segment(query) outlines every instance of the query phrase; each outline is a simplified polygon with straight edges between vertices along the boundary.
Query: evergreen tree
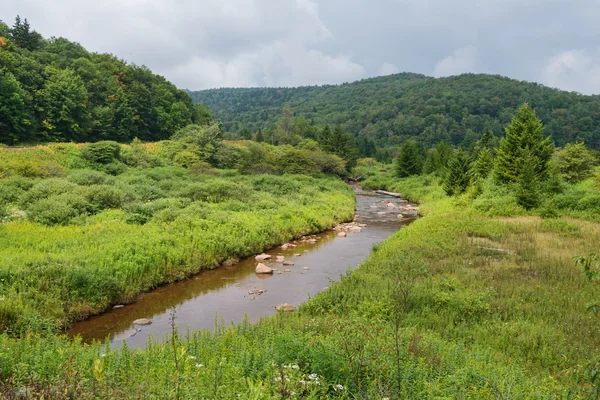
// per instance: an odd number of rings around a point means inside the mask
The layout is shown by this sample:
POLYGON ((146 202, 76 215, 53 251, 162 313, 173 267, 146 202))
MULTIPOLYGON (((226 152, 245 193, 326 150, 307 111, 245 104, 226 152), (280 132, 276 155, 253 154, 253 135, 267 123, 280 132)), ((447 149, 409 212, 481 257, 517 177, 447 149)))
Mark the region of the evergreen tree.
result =
POLYGON ((538 175, 536 172, 536 166, 538 165, 538 161, 533 154, 528 153, 523 159, 522 171, 518 178, 517 185, 517 191, 516 195, 518 204, 528 210, 537 207, 539 203, 539 184, 538 175))
POLYGON ((553 152, 553 145, 550 140, 550 137, 543 139, 543 124, 526 102, 516 112, 511 122, 506 128, 506 137, 501 140, 499 148, 497 149, 496 178, 499 183, 504 183, 517 182, 521 173, 525 158, 531 156, 531 160, 537 179, 542 180, 546 178, 548 164, 553 152))
POLYGON ((414 141, 410 140, 404 143, 401 147, 398 155, 396 159, 396 175, 401 178, 419 174, 421 173, 423 165, 423 159, 420 150, 414 141))
POLYGON ((261 143, 259 142, 264 142, 264 136, 262 131, 263 130, 259 128, 256 134, 255 141, 261 143))
POLYGON ((341 125, 336 125, 332 132, 327 125, 322 134, 322 140, 321 145, 324 151, 337 155, 345 160, 347 169, 349 170, 355 166, 358 154, 355 138, 351 134, 344 131, 341 125))
POLYGON ((496 145, 497 144, 497 140, 492 131, 489 125, 486 125, 482 136, 479 141, 478 141, 476 146, 476 150, 479 151, 485 148, 489 149, 493 149, 496 145))
POLYGON ((449 161, 452 157, 453 153, 452 147, 445 142, 440 142, 433 151, 428 154, 423 168, 423 172, 427 174, 435 173, 439 176, 444 176, 449 161))
POLYGON ((476 178, 485 179, 489 174, 492 170, 494 166, 494 158, 492 150, 484 146, 479 152, 475 161, 472 167, 472 172, 476 178))
POLYGON ((19 47, 32 51, 39 49, 41 46, 42 38, 40 34, 35 31, 31 31, 29 23, 27 19, 22 20, 18 14, 15 19, 15 23, 11 31, 11 38, 14 43, 19 47))
POLYGON ((462 194, 468 188, 470 181, 470 172, 471 164, 469 156, 464 151, 460 150, 448 162, 447 172, 443 184, 444 191, 450 196, 462 194))

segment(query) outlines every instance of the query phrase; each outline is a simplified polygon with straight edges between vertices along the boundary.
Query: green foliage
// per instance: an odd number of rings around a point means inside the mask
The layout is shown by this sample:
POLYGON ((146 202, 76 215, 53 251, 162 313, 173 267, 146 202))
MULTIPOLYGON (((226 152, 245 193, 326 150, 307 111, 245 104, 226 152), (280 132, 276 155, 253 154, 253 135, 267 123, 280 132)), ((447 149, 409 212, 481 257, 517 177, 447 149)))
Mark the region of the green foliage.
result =
POLYGON ((204 104, 194 107, 190 97, 160 76, 152 74, 147 68, 127 64, 113 55, 90 53, 80 45, 62 38, 45 39, 30 27, 28 22, 17 17, 13 27, 9 28, 4 24, 0 31, 3 45, 0 45, 0 136, 0 142, 10 144, 55 141, 92 142, 102 140, 113 140, 127 142, 138 136, 141 140, 156 140, 168 138, 178 129, 192 122, 203 126, 213 120, 210 111, 204 104))
MULTIPOLYGON (((223 120, 223 130, 237 132, 243 125, 251 130, 266 129, 280 118, 282 105, 287 104, 293 109, 296 118, 303 117, 318 126, 339 124, 358 139, 360 148, 363 139, 372 140, 378 149, 398 145, 411 138, 416 139, 429 148, 442 141, 469 148, 471 142, 487 131, 492 133, 490 148, 495 147, 496 138, 503 135, 503 126, 509 123, 517 105, 527 100, 536 111, 545 126, 546 132, 560 146, 578 141, 585 141, 590 148, 600 149, 600 130, 597 123, 600 116, 599 98, 550 88, 534 83, 518 81, 496 75, 470 74, 441 78, 433 78, 417 74, 401 73, 392 75, 367 79, 345 84, 290 88, 231 88, 213 89, 190 93, 195 102, 207 104, 214 112, 216 118, 223 120)), ((374 156, 361 150, 361 157, 374 156)), ((480 150, 476 144, 476 153, 480 150)))
POLYGON ((494 167, 494 155, 492 151, 488 148, 483 147, 479 152, 474 162, 472 167, 472 171, 475 177, 481 179, 486 179, 494 167))
POLYGON ((524 159, 522 159, 521 171, 518 178, 516 195, 518 203, 527 210, 529 210, 538 206, 540 200, 538 174, 536 170, 537 161, 532 154, 527 154, 524 159))
POLYGON ((502 139, 496 153, 496 167, 495 171, 497 181, 503 183, 517 182, 520 176, 522 167, 527 157, 532 165, 534 175, 537 179, 542 180, 546 179, 547 173, 548 163, 552 155, 553 147, 549 137, 543 139, 543 126, 541 120, 537 117, 535 112, 525 102, 516 112, 511 122, 506 128, 506 137, 502 139))
POLYGON ((434 173, 442 177, 445 175, 448 164, 451 159, 453 155, 453 150, 451 146, 444 142, 438 143, 433 152, 431 152, 428 154, 424 164, 423 171, 426 174, 434 173))
POLYGON ((119 143, 112 141, 103 141, 87 145, 86 145, 82 151, 82 157, 88 161, 92 163, 104 164, 108 164, 120 158, 121 147, 119 143))
MULTIPOLYGON (((216 170, 209 164, 193 164, 186 169, 178 166, 133 168, 117 161, 118 150, 130 151, 132 146, 122 146, 113 142, 99 142, 82 146, 64 145, 41 146, 19 150, 0 150, 0 166, 28 160, 34 164, 51 161, 65 165, 92 165, 101 169, 118 168, 121 172, 116 176, 90 169, 71 169, 65 178, 26 178, 16 175, 0 179, 1 240, 0 259, 5 260, 0 267, 0 298, 11 298, 11 303, 0 301, 0 329, 17 334, 23 331, 64 324, 103 310, 115 302, 129 301, 136 294, 166 282, 181 279, 202 269, 213 268, 226 259, 251 255, 304 234, 329 228, 338 221, 351 219, 354 208, 353 193, 339 180, 322 176, 333 160, 337 172, 343 173, 343 163, 337 156, 285 146, 276 147, 250 142, 246 143, 258 148, 279 174, 287 168, 302 173, 311 172, 321 177, 295 176, 243 176, 235 171, 216 170)), ((195 148, 199 142, 194 131, 175 142, 133 144, 150 157, 169 164, 173 149, 195 148)), ((222 147, 250 154, 245 145, 227 144, 222 147)))
POLYGON ((423 157, 418 147, 414 141, 406 141, 400 148, 395 164, 396 175, 401 178, 420 174, 423 167, 423 157))
POLYGON ((448 162, 447 172, 444 179, 444 189, 447 195, 451 196, 455 195, 459 195, 466 191, 470 183, 471 169, 471 161, 468 155, 463 151, 458 151, 448 162))
POLYGON ((592 176, 593 168, 596 162, 592 154, 588 151, 583 143, 569 144, 565 145, 565 148, 555 153, 555 158, 556 164, 560 173, 565 180, 572 183, 577 183, 591 176, 592 176))

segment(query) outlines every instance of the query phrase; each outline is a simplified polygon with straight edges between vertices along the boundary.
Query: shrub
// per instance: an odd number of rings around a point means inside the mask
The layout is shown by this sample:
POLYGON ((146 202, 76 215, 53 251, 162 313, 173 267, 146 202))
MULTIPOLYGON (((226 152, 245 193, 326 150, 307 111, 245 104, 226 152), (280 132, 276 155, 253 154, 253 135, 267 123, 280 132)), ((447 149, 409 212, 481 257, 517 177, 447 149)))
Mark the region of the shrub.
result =
POLYGON ((77 186, 75 184, 63 179, 53 178, 40 181, 21 197, 20 202, 23 206, 27 207, 27 205, 52 196, 74 191, 77 186))
POLYGON ((199 156, 192 152, 187 150, 176 154, 173 159, 173 163, 179 166, 186 168, 201 161, 199 156))
POLYGON ((14 176, 16 177, 5 178, 0 180, 0 204, 8 204, 16 202, 21 196, 35 184, 34 180, 14 176))
POLYGON ((99 169, 109 175, 116 176, 121 174, 125 172, 127 169, 126 165, 118 161, 113 161, 113 162, 103 165, 99 169))
POLYGON ((68 175, 67 178, 68 181, 84 186, 99 185, 102 184, 111 183, 115 180, 112 179, 106 174, 102 172, 88 169, 82 170, 77 170, 68 175))
POLYGON ((83 195, 93 208, 95 212, 102 210, 121 207, 124 200, 124 194, 118 189, 112 186, 106 185, 93 185, 85 189, 83 195))
POLYGON ((121 145, 119 143, 112 141, 101 141, 99 142, 90 144, 85 147, 82 151, 82 157, 88 161, 93 163, 104 164, 108 164, 115 160, 119 159, 121 149, 121 145))
POLYGON ((301 188, 301 184, 297 182, 290 177, 282 176, 284 177, 276 176, 262 176, 254 179, 253 186, 256 191, 271 193, 275 195, 285 195, 293 193, 297 193, 301 188))
POLYGON ((569 143, 561 151, 557 151, 554 155, 557 167, 565 180, 571 183, 577 183, 591 176, 592 175, 593 167, 596 161, 594 157, 587 149, 583 143, 569 143))
POLYGON ((73 219, 82 215, 87 215, 92 206, 81 196, 72 194, 62 194, 39 200, 28 207, 28 216, 32 221, 46 225, 66 225, 72 222, 73 219))
POLYGON ((197 183, 189 185, 180 192, 180 196, 188 198, 194 201, 203 201, 216 203, 230 199, 247 200, 249 195, 251 194, 251 190, 247 186, 232 182, 220 179, 215 179, 204 183, 197 183))

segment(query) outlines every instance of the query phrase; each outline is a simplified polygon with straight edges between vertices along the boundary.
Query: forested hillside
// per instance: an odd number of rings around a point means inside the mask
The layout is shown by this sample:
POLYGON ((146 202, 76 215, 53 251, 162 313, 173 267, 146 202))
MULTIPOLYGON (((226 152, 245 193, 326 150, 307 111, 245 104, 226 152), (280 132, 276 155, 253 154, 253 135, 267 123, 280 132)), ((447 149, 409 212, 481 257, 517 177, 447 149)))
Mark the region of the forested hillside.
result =
POLYGON ((153 74, 148 68, 129 64, 110 54, 90 53, 79 44, 62 38, 45 39, 30 27, 28 21, 17 18, 12 28, 0 20, 0 143, 11 144, 57 141, 94 141, 110 139, 127 143, 136 137, 142 140, 154 140, 167 139, 178 129, 192 122, 199 122, 207 117, 202 106, 195 109, 188 95, 160 76, 153 74))
POLYGON ((403 73, 338 85, 283 88, 218 89, 190 92, 195 103, 206 103, 223 123, 224 130, 239 132, 246 128, 252 131, 267 128, 279 118, 282 106, 287 103, 297 116, 302 116, 314 124, 341 124, 345 131, 374 140, 379 147, 400 144, 411 136, 417 136, 423 145, 430 147, 441 141, 468 147, 480 137, 486 126, 490 127, 495 135, 503 136, 503 126, 509 123, 516 108, 526 101, 532 106, 545 125, 547 134, 551 134, 557 146, 576 141, 584 141, 589 147, 600 149, 600 96, 587 96, 545 87, 539 84, 514 80, 499 76, 471 74, 438 79, 416 74, 403 73))

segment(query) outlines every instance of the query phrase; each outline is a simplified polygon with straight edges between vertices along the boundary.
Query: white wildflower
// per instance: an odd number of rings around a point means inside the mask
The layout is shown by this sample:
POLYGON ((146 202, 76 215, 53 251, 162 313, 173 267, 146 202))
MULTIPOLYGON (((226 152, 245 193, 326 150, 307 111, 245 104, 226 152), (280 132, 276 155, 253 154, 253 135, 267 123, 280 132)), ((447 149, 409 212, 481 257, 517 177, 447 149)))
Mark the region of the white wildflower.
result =
POLYGON ((333 387, 335 391, 342 391, 344 390, 344 386, 340 384, 337 384, 333 387))
POLYGON ((308 377, 310 380, 317 380, 319 379, 317 374, 315 373, 310 374, 308 377))
POLYGON ((200 363, 199 365, 198 363, 196 364, 195 365, 196 368, 200 368, 204 367, 204 365, 200 363))
POLYGON ((299 369, 299 366, 297 365, 292 365, 291 368, 293 369, 297 369, 295 370, 299 369))

